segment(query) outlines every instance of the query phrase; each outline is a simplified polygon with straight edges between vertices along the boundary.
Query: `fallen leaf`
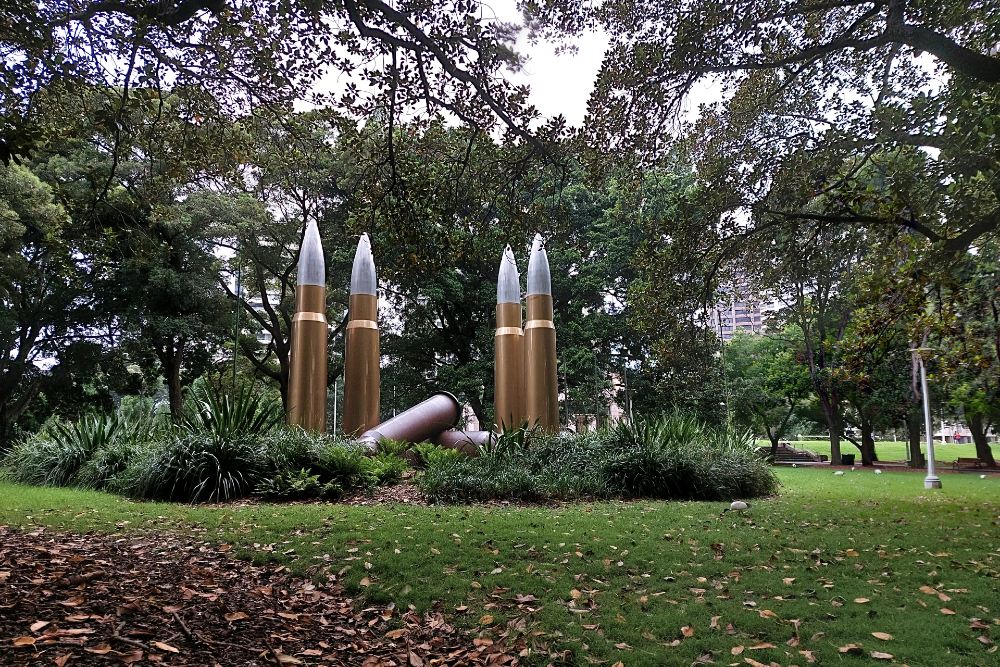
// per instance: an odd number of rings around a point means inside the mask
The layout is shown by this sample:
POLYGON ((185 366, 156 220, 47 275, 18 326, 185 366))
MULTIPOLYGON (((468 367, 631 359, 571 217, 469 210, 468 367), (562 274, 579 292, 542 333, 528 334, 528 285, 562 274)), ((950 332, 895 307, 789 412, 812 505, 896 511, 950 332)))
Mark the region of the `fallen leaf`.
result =
POLYGON ((770 667, 765 664, 755 660, 751 658, 744 658, 744 662, 754 667, 770 667))
POLYGON ((783 578, 783 583, 786 585, 790 585, 794 583, 796 579, 794 577, 791 577, 787 578, 783 578))
POLYGON ((936 589, 926 585, 923 585, 918 589, 922 592, 929 595, 936 595, 937 593, 936 589))
POLYGON ((865 604, 871 601, 870 599, 862 597, 854 598, 854 602, 858 604, 865 604))
POLYGON ((229 622, 233 622, 247 619, 249 616, 244 612, 240 611, 238 612, 228 613, 224 615, 225 620, 229 622))
POLYGON ((948 608, 940 608, 940 613, 944 615, 954 615, 957 613, 956 612, 948 608))
POLYGON ((135 649, 129 653, 119 655, 118 657, 120 661, 124 664, 132 664, 140 661, 143 659, 144 655, 143 651, 139 649, 135 649))
POLYGON ((893 639, 893 635, 883 632, 871 632, 872 636, 876 638, 884 641, 888 641, 893 639))
POLYGON ((767 609, 758 611, 761 618, 778 618, 778 615, 774 611, 767 609))
POLYGON ((632 650, 631 646, 625 642, 615 643, 614 647, 620 650, 632 650))
POLYGON ((891 660, 895 657, 893 655, 888 653, 877 651, 870 652, 870 657, 877 660, 891 660))
POLYGON ((488 613, 484 615, 479 618, 479 623, 483 625, 491 625, 494 621, 494 617, 488 613))
POLYGON ((733 647, 730 651, 732 655, 737 656, 743 653, 745 649, 744 645, 740 645, 733 647))
POLYGON ((693 627, 685 625, 681 629, 682 635, 686 638, 694 636, 694 631, 693 627))
POLYGON ((109 653, 113 650, 111 646, 105 643, 100 644, 100 645, 93 647, 84 648, 85 651, 99 655, 105 655, 109 653))
POLYGON ((274 656, 280 664, 300 665, 304 663, 296 657, 279 652, 275 650, 274 656))
POLYGON ((409 630, 405 628, 400 628, 388 632, 384 635, 388 638, 394 640, 398 639, 408 634, 409 630))
POLYGON ((52 622, 49 621, 37 621, 30 626, 30 632, 36 632, 47 626, 52 622))
POLYGON ((799 653, 805 658, 808 663, 816 663, 816 658, 811 650, 799 650, 799 653))
POLYGON ((851 643, 838 648, 838 651, 842 654, 859 655, 863 655, 863 649, 859 646, 855 644, 851 643))
POLYGON ((180 653, 179 649, 171 645, 159 641, 155 641, 151 644, 161 650, 173 653, 180 653))
POLYGON ((363 587, 367 587, 370 586, 371 582, 369 578, 365 577, 360 580, 359 585, 363 587))
POLYGON ((775 644, 768 642, 763 642, 765 643, 760 643, 750 646, 748 650, 761 650, 766 649, 775 648, 775 644))
POLYGON ((30 646, 35 644, 36 640, 34 637, 28 636, 21 636, 13 640, 13 646, 30 646))
POLYGON ((57 667, 64 667, 72 656, 70 653, 66 653, 53 658, 53 664, 57 667))
POLYGON ((570 592, 570 597, 575 600, 581 598, 583 594, 582 593, 582 592, 577 589, 572 589, 570 592))
POLYGON ((711 618, 710 625, 710 629, 718 629, 719 626, 718 621, 719 621, 721 617, 719 616, 712 616, 711 618))

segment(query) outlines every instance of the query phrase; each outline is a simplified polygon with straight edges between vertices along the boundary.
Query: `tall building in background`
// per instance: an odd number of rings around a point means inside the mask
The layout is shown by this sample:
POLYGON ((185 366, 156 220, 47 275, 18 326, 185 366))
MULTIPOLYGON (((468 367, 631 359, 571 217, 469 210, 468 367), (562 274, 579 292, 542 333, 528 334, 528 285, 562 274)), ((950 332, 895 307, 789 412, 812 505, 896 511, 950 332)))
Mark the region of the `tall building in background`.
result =
POLYGON ((767 318, 782 307, 782 303, 776 300, 764 301, 753 299, 749 294, 746 285, 737 283, 723 288, 724 297, 715 307, 712 320, 715 331, 723 341, 730 341, 737 332, 755 335, 766 333, 767 318))

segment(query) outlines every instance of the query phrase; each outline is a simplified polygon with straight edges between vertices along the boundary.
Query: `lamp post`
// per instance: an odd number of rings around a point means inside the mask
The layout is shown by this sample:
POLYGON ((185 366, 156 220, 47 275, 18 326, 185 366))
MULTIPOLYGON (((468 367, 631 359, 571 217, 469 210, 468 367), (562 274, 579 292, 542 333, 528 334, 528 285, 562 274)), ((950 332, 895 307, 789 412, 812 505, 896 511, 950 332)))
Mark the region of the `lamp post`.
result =
POLYGON ((934 449, 933 428, 926 371, 924 361, 921 353, 929 348, 916 348, 911 351, 917 355, 919 365, 925 424, 927 448, 927 474, 924 481, 925 489, 942 489, 942 483, 936 472, 936 465, 934 449))

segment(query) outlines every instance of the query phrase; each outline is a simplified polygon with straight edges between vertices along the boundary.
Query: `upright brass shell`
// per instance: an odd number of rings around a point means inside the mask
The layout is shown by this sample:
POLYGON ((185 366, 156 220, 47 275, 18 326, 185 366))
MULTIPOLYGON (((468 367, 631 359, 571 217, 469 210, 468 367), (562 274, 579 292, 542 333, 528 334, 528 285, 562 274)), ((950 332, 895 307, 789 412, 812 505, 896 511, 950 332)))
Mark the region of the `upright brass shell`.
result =
POLYGON ((326 307, 324 285, 297 285, 296 294, 296 311, 293 318, 291 334, 288 402, 288 424, 303 426, 307 430, 325 432, 326 427, 327 371, 327 349, 328 327, 325 315, 326 307))
POLYGON ((524 327, 525 389, 525 413, 527 422, 531 425, 538 425, 544 432, 557 432, 559 428, 559 415, 556 352, 556 336, 553 320, 553 304, 551 295, 532 294, 527 296, 527 320, 524 327))
POLYGON ((343 422, 343 430, 345 434, 356 436, 378 425, 380 420, 380 367, 379 334, 377 319, 377 296, 368 294, 351 294, 349 304, 349 319, 345 336, 345 372, 343 422))
POLYGON ((498 430, 518 428, 524 420, 524 364, 523 345, 524 337, 521 327, 522 316, 520 303, 497 303, 496 310, 497 327, 495 337, 494 400, 494 423, 498 430))

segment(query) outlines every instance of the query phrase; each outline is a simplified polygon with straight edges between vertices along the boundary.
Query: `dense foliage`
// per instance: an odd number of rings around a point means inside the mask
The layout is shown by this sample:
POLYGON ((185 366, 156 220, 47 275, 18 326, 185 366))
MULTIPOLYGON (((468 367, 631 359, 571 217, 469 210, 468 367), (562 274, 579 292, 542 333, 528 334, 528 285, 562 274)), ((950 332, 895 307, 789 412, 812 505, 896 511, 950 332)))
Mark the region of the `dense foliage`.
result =
POLYGON ((478 458, 430 459, 420 484, 431 499, 448 502, 479 500, 520 500, 537 501, 582 498, 654 498, 688 500, 725 500, 765 496, 777 490, 777 480, 771 470, 756 453, 752 433, 710 428, 690 417, 673 415, 655 419, 622 424, 611 430, 582 436, 531 437, 520 446, 502 445, 482 450, 478 458))

